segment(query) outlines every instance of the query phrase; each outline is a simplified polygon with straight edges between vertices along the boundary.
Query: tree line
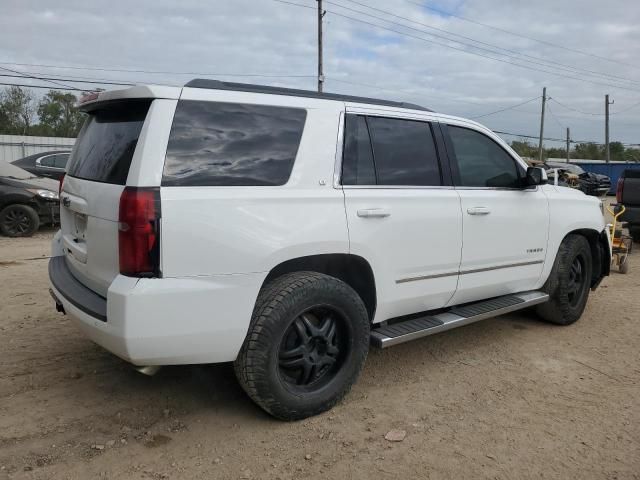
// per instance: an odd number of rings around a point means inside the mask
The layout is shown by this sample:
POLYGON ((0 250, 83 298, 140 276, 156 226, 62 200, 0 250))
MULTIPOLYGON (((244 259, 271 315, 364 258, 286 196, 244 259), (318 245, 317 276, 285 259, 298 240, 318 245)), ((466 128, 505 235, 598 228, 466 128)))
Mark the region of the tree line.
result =
POLYGON ((78 98, 73 94, 55 90, 51 90, 44 96, 39 101, 31 90, 16 86, 12 86, 0 91, 0 134, 69 137, 76 137, 84 121, 85 114, 74 108, 78 98))
MULTIPOLYGON (((601 144, 591 143, 577 143, 570 151, 570 159, 574 159, 578 160, 582 159, 605 160, 605 146, 601 144)), ((625 147, 621 142, 610 142, 610 160, 615 161, 640 162, 640 148, 625 147)), ((536 158, 537 159, 539 155, 538 146, 524 140, 511 141, 511 147, 522 157, 536 158)), ((543 156, 545 159, 552 158, 560 158, 565 159, 567 155, 566 148, 543 148, 543 156)))

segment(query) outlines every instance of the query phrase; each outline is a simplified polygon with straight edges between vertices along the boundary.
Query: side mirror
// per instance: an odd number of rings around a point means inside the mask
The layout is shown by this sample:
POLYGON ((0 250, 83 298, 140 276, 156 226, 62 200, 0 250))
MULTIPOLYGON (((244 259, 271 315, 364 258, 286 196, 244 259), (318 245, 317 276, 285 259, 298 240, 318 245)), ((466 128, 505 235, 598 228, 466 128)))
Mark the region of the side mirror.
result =
POLYGON ((528 167, 526 173, 525 181, 524 183, 526 187, 532 186, 543 185, 547 183, 548 181, 547 175, 545 169, 540 167, 528 167))

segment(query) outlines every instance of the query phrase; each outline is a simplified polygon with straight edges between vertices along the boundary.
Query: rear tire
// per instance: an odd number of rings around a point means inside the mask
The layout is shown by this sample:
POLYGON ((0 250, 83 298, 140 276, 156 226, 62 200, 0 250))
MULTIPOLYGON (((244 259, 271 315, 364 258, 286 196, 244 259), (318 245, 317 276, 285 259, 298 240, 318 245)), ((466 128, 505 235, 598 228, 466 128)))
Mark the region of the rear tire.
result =
POLYGON ((360 297, 351 287, 336 278, 313 272, 296 272, 277 278, 264 287, 258 297, 247 336, 234 365, 236 375, 242 387, 254 402, 273 416, 285 420, 298 420, 329 410, 344 397, 360 374, 368 352, 370 326, 367 311, 360 297))
POLYGON ((38 230, 40 222, 37 212, 30 206, 22 204, 14 204, 3 208, 0 212, 0 232, 4 235, 11 237, 25 237, 30 236, 38 230))
POLYGON ((590 289, 592 266, 592 259, 590 245, 584 236, 571 234, 564 239, 559 248, 553 268, 549 277, 543 288, 550 296, 549 301, 536 307, 536 312, 543 320, 560 325, 570 325, 580 318, 585 308, 590 289))

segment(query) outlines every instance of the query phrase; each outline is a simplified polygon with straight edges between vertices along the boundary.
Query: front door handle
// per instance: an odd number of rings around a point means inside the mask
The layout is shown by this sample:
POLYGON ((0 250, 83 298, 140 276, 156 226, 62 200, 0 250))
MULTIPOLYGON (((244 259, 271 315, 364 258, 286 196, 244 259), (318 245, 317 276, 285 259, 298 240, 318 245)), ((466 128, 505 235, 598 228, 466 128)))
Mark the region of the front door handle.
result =
POLYGON ((486 207, 479 206, 477 207, 471 207, 467 209, 467 213, 470 215, 486 215, 490 214, 490 209, 486 207))
POLYGON ((387 217, 391 215, 390 209, 386 208, 369 208, 365 209, 361 209, 357 210, 357 216, 364 218, 382 218, 387 217))

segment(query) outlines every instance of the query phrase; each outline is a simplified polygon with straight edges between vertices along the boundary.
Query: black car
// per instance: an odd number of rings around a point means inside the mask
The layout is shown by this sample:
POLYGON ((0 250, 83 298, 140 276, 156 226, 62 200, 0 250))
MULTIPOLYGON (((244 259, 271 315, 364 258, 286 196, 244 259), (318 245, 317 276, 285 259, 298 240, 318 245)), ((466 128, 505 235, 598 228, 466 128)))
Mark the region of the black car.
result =
POLYGON ((577 176, 577 188, 584 192, 585 194, 595 196, 601 196, 605 195, 610 191, 611 185, 610 177, 605 175, 587 172, 579 166, 574 164, 561 162, 545 162, 545 168, 550 169, 559 169, 559 178, 571 185, 571 180, 567 174, 572 174, 577 176))
POLYGON ((59 222, 59 205, 58 182, 48 178, 38 177, 10 163, 0 162, 0 233, 7 236, 14 237, 29 236, 36 232, 41 224, 54 224, 59 222))
POLYGON ((66 165, 70 155, 71 151, 48 151, 28 156, 18 160, 13 161, 12 163, 28 172, 41 177, 46 177, 59 180, 64 176, 66 165))

